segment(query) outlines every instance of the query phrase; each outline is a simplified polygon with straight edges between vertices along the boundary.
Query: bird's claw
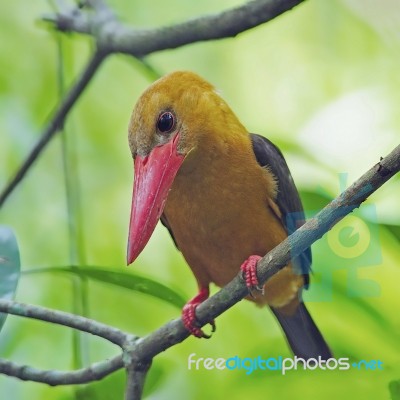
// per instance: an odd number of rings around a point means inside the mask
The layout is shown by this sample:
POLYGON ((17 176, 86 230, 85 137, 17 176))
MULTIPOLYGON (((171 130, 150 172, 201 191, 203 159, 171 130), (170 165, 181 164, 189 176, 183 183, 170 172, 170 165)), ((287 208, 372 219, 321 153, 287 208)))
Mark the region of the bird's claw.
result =
POLYGON ((188 302, 184 307, 182 311, 182 320, 185 327, 194 337, 209 339, 216 330, 216 325, 214 319, 208 323, 211 325, 211 334, 207 334, 199 327, 196 325, 198 324, 196 316, 195 311, 200 302, 194 303, 188 302))
POLYGON ((257 275, 257 264, 261 257, 256 255, 251 255, 248 259, 244 261, 242 265, 241 264, 242 277, 245 282, 251 296, 251 297, 255 298, 254 291, 258 294, 264 295, 264 286, 259 286, 259 281, 257 275))

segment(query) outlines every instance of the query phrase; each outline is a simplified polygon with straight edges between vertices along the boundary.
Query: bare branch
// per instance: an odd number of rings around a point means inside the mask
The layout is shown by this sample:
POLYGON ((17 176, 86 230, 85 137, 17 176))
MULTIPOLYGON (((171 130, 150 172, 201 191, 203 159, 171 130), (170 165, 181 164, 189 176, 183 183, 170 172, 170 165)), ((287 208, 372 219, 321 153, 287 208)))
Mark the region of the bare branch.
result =
POLYGON ((101 337, 113 343, 122 347, 128 339, 131 339, 131 336, 116 328, 87 318, 65 312, 48 309, 43 307, 30 305, 8 300, 0 299, 0 312, 16 315, 29 318, 37 319, 48 322, 66 326, 101 337))
MULTIPOLYGON (((127 343, 133 345, 138 339, 114 327, 106 325, 96 321, 73 314, 49 309, 43 307, 30 305, 13 301, 0 299, 0 311, 6 313, 40 320, 52 323, 66 326, 101 337, 123 348, 127 343)), ((41 370, 29 366, 16 364, 10 361, 0 359, 0 373, 16 377, 22 380, 27 380, 54 385, 78 384, 90 382, 101 379, 124 366, 122 354, 111 359, 95 363, 88 367, 73 371, 41 370)))
POLYGON ((125 400, 140 400, 142 396, 145 380, 149 369, 152 363, 144 363, 139 361, 137 364, 132 364, 126 368, 127 370, 127 382, 125 394, 125 400))
POLYGON ((92 382, 101 379, 115 371, 123 367, 122 355, 120 354, 108 360, 95 363, 86 368, 73 371, 41 370, 24 365, 19 365, 10 361, 0 359, 0 373, 15 377, 22 380, 39 382, 53 386, 59 385, 80 384, 92 382))
POLYGON ((125 400, 137 400, 141 399, 142 394, 146 377, 148 372, 151 365, 151 360, 144 360, 138 359, 136 355, 137 351, 136 350, 139 345, 140 347, 140 342, 134 342, 127 342, 124 348, 125 355, 124 359, 126 359, 125 365, 127 374, 127 379, 125 395, 125 400))
POLYGON ((88 84, 91 80, 104 58, 104 54, 100 52, 96 52, 91 59, 81 75, 75 84, 70 90, 59 106, 55 114, 44 131, 41 137, 15 175, 1 193, 0 196, 0 208, 25 175, 49 142, 64 124, 65 118, 88 84))
MULTIPOLYGON (((52 384, 84 383, 108 374, 124 365, 127 371, 127 383, 126 400, 140 399, 146 374, 155 356, 190 336, 180 319, 171 321, 141 340, 117 329, 95 321, 67 313, 0 299, 0 311, 68 326, 102 337, 120 346, 124 350, 124 355, 115 357, 111 360, 95 364, 88 368, 71 372, 51 371, 41 371, 25 366, 20 366, 7 361, 0 361, 0 372, 23 379, 52 384)), ((257 273, 260 283, 264 283, 287 264, 291 258, 298 256, 329 230, 340 220, 356 208, 381 186, 400 170, 400 144, 390 154, 375 165, 321 211, 260 260, 257 267, 257 273)), ((195 311, 200 327, 215 318, 234 305, 248 294, 248 290, 239 273, 230 283, 199 306, 195 311)))
POLYGON ((106 4, 103 0, 85 0, 81 2, 85 5, 94 9, 101 12, 106 12, 112 14, 112 12, 111 10, 106 4))
MULTIPOLYGON (((356 208, 381 186, 400 170, 400 144, 390 154, 375 165, 352 185, 323 209, 319 213, 272 250, 259 261, 257 269, 257 274, 260 284, 264 283, 287 264, 290 259, 295 257, 303 252, 328 231, 340 220, 356 208)), ((234 279, 218 292, 207 300, 200 304, 196 310, 196 316, 201 326, 214 319, 249 294, 240 272, 234 279)), ((170 347, 186 339, 189 335, 181 320, 177 319, 168 323, 142 339, 136 349, 135 357, 144 360, 150 360, 155 356, 170 347)))
POLYGON ((151 53, 166 49, 176 48, 184 45, 201 41, 213 40, 235 36, 242 32, 269 21, 294 7, 305 0, 253 0, 239 7, 216 14, 198 17, 172 26, 152 29, 137 29, 124 25, 111 16, 106 22, 103 15, 92 13, 88 13, 83 10, 63 11, 55 15, 46 15, 43 20, 53 23, 59 31, 77 32, 91 35, 95 37, 98 47, 109 53, 127 53, 139 58, 151 53))
POLYGON ((84 0, 83 5, 91 8, 90 12, 82 8, 63 8, 59 13, 43 17, 44 20, 52 23, 61 31, 72 31, 94 35, 98 50, 90 61, 81 76, 63 100, 49 124, 44 131, 41 137, 15 175, 0 194, 0 209, 46 146, 63 124, 67 115, 92 78, 105 57, 111 53, 125 53, 130 54, 140 59, 151 53, 169 48, 175 48, 194 42, 232 37, 238 34, 268 21, 300 4, 303 0, 257 0, 251 1, 242 6, 217 14, 197 18, 175 25, 161 28, 140 30, 125 26, 118 21, 103 0, 84 0))
MULTIPOLYGON (((107 55, 118 52, 133 55, 139 59, 151 53, 201 41, 233 37, 244 31, 268 21, 300 4, 303 0, 254 0, 242 6, 217 14, 197 18, 169 27, 137 30, 120 23, 102 0, 85 0, 82 4, 90 9, 63 10, 57 14, 44 18, 63 31, 72 31, 92 35, 95 39, 98 50, 89 63, 82 75, 66 96, 38 142, 11 182, 0 195, 0 207, 22 179, 50 140, 62 126, 67 115, 107 55)), ((140 340, 113 327, 76 315, 0 299, 0 311, 63 325, 104 338, 121 347, 125 353, 76 371, 44 371, 0 359, 0 372, 25 380, 30 380, 54 385, 84 383, 99 379, 124 366, 127 371, 126 400, 141 399, 145 378, 154 356, 190 336, 179 319, 172 321, 140 340)), ((258 263, 257 272, 260 283, 265 282, 286 265, 290 259, 301 253, 330 229, 341 219, 362 203, 370 195, 400 170, 400 145, 319 213, 270 252, 258 263)), ((227 285, 216 294, 200 305, 196 311, 197 317, 201 326, 214 319, 246 296, 249 292, 239 274, 227 285)))

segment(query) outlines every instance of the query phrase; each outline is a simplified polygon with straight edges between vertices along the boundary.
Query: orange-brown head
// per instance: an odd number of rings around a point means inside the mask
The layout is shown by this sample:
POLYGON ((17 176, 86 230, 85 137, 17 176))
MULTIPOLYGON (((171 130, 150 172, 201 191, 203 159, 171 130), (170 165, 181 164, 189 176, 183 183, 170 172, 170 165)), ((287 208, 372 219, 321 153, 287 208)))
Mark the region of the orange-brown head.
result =
POLYGON ((229 107, 216 91, 213 86, 194 73, 188 72, 174 72, 156 81, 140 97, 133 111, 129 126, 129 144, 135 163, 135 176, 129 234, 127 260, 128 264, 132 263, 140 253, 149 239, 163 211, 168 194, 177 173, 189 153, 205 149, 219 140, 223 141, 226 134, 235 135, 245 135, 246 131, 229 107))
POLYGON ((140 97, 132 113, 129 128, 129 142, 132 155, 147 156, 156 146, 165 145, 174 135, 179 134, 179 140, 177 144, 177 149, 180 154, 188 154, 207 134, 215 135, 215 126, 228 127, 233 124, 241 124, 234 114, 212 85, 194 73, 185 71, 177 71, 169 74, 154 82, 140 97))

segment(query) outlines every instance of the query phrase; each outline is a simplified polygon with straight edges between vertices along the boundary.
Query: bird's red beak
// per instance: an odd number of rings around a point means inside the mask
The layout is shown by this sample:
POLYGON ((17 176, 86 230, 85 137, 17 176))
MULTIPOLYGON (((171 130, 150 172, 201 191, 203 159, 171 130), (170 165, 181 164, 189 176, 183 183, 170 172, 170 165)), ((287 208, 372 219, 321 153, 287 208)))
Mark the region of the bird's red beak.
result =
POLYGON ((127 262, 129 266, 139 255, 149 240, 162 213, 167 199, 168 193, 175 177, 184 159, 184 155, 179 154, 177 150, 177 145, 179 137, 178 132, 170 141, 163 145, 155 147, 148 155, 144 157, 137 155, 134 163, 135 169, 133 194, 131 210, 129 233, 127 255, 127 262))

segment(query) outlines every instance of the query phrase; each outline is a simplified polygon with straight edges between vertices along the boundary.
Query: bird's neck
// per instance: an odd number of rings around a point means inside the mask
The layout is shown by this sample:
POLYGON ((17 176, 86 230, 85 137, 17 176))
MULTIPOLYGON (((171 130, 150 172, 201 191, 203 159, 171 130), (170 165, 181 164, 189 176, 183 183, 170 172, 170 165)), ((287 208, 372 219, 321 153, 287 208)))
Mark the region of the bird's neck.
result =
POLYGON ((253 182, 258 182, 261 186, 263 181, 262 172, 254 156, 250 137, 247 132, 231 132, 232 134, 209 135, 203 138, 199 145, 188 154, 175 179, 167 203, 166 212, 171 207, 179 209, 183 205, 194 201, 198 202, 197 207, 203 202, 210 204, 221 201, 226 198, 240 200, 239 196, 259 189, 254 186, 253 182), (254 181, 248 178, 255 175, 259 174, 254 181))
POLYGON ((236 131, 232 130, 224 132, 208 132, 202 135, 198 144, 189 153, 179 171, 177 177, 182 184, 187 180, 189 185, 200 184, 201 181, 209 179, 210 175, 222 175, 227 176, 230 170, 234 170, 239 167, 243 168, 243 163, 247 162, 253 158, 251 141, 249 135, 246 131, 237 129, 236 131))

